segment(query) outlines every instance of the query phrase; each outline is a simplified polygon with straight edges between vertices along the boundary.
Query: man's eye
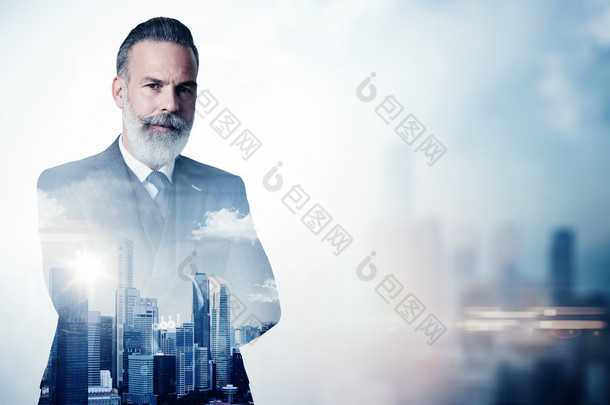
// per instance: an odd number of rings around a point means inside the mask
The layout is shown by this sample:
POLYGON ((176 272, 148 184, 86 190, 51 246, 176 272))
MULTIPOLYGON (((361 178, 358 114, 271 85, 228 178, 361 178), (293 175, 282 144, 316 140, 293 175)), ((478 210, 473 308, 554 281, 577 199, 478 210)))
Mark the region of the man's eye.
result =
POLYGON ((192 90, 190 88, 186 87, 181 87, 177 90, 182 94, 186 94, 188 95, 192 94, 192 90))
POLYGON ((148 87, 152 89, 157 89, 159 88, 159 84, 155 83, 149 83, 151 84, 147 84, 146 87, 148 87))

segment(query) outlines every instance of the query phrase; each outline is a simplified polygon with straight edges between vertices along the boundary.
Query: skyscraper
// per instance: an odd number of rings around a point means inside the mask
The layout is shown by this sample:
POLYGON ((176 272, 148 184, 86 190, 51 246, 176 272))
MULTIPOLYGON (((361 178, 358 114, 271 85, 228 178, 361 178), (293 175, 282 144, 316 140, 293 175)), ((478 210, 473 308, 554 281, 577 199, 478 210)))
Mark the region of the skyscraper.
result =
POLYGON ((100 316, 100 370, 107 370, 111 373, 109 377, 110 377, 114 374, 113 369, 113 318, 110 316, 100 316))
POLYGON ((100 386, 100 331, 101 327, 100 322, 100 311, 88 311, 88 386, 100 386))
POLYGON ((141 298, 140 295, 140 290, 136 288, 132 287, 127 287, 125 290, 125 324, 127 325, 134 326, 134 314, 137 306, 139 306, 141 298))
POLYGON ((193 323, 184 323, 181 327, 176 327, 176 348, 177 352, 176 357, 176 381, 177 385, 176 390, 179 397, 183 396, 194 390, 194 327, 193 323))
POLYGON ((119 240, 118 253, 118 288, 133 287, 133 242, 126 238, 122 238, 119 240))
POLYGON ((243 359, 239 349, 235 349, 232 356, 232 364, 231 383, 238 388, 238 395, 241 396, 245 395, 249 389, 249 380, 247 376, 243 362, 243 359))
POLYGON ((126 324, 123 333, 124 340, 123 338, 124 345, 122 358, 123 374, 123 382, 122 384, 123 392, 129 392, 129 382, 130 376, 128 372, 128 360, 130 355, 135 354, 141 354, 141 333, 140 329, 134 327, 126 324))
POLYGON ((201 391, 209 389, 209 379, 208 370, 209 356, 208 358, 209 349, 206 347, 199 347, 196 343, 194 348, 195 362, 195 390, 201 391))
POLYGON ((559 306, 567 306, 571 305, 572 297, 572 291, 574 279, 574 254, 575 236, 573 231, 568 228, 559 228, 553 233, 550 254, 550 282, 552 294, 553 304, 559 306))
POLYGON ((156 331, 153 330, 153 325, 158 323, 158 315, 157 298, 141 298, 138 305, 134 306, 133 317, 133 326, 141 330, 141 342, 140 346, 142 354, 153 355, 157 349, 156 335, 156 331))
POLYGON ((116 337, 116 348, 115 352, 116 358, 116 374, 115 378, 117 382, 117 386, 121 388, 123 376, 123 331, 127 318, 126 310, 127 312, 127 288, 133 287, 133 242, 126 238, 120 238, 118 248, 118 283, 116 292, 115 315, 116 325, 115 329, 116 337))
POLYGON ((193 279, 193 290, 192 294, 193 306, 194 342, 196 344, 201 348, 205 347, 210 351, 210 320, 209 287, 209 281, 207 275, 203 273, 196 273, 193 279))
POLYGON ((77 272, 73 270, 53 267, 50 271, 49 280, 52 300, 58 313, 58 324, 52 357, 51 378, 53 382, 50 386, 50 399, 59 405, 67 404, 74 405, 86 405, 88 394, 87 388, 88 372, 88 332, 87 317, 88 307, 84 289, 78 277, 77 272))
POLYGON ((496 257, 499 282, 503 284, 513 284, 518 277, 519 242, 519 235, 517 229, 514 225, 506 225, 498 230, 496 242, 496 257))
POLYGON ((172 355, 155 355, 153 361, 153 393, 162 399, 167 401, 171 399, 171 396, 176 397, 176 357, 172 355))
POLYGON ((229 293, 228 286, 224 284, 220 284, 220 290, 213 294, 214 320, 215 321, 214 328, 213 344, 214 350, 213 357, 216 364, 216 388, 221 388, 230 383, 231 351, 230 340, 230 322, 229 293))
POLYGON ((88 389, 89 393, 88 398, 88 405, 120 405, 121 401, 119 396, 117 390, 112 388, 113 383, 110 372, 109 370, 100 370, 100 386, 90 387, 88 389))
POLYGON ((128 392, 125 396, 125 398, 133 403, 142 404, 147 404, 154 401, 153 388, 153 372, 154 368, 153 357, 152 355, 135 354, 128 355, 128 365, 129 385, 128 392))
POLYGON ((261 327, 260 335, 264 334, 277 324, 277 322, 269 321, 265 322, 262 322, 261 327))
POLYGON ((100 373, 100 386, 103 388, 112 388, 112 380, 110 372, 107 370, 101 370, 100 373))
POLYGON ((242 325, 241 329, 240 330, 240 344, 245 344, 255 339, 260 336, 261 332, 259 328, 254 326, 248 325, 242 325))
POLYGON ((176 352, 176 332, 171 332, 166 329, 161 329, 159 334, 159 338, 160 342, 159 344, 161 352, 166 355, 174 355, 176 352))
POLYGON ((496 240, 497 282, 500 289, 500 302, 503 308, 507 310, 517 310, 521 309, 523 302, 520 289, 519 270, 518 266, 520 249, 519 246, 519 233, 516 226, 508 224, 499 229, 496 240))

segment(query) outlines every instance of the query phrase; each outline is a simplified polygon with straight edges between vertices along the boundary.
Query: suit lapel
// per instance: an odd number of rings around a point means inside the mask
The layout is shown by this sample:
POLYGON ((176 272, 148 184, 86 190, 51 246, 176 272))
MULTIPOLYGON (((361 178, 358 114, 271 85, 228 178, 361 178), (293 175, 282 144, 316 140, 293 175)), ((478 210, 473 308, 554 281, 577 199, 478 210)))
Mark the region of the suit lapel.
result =
POLYGON ((123 236, 135 238, 145 245, 153 261, 152 276, 168 275, 175 270, 176 265, 191 253, 192 246, 188 243, 191 239, 192 233, 204 220, 209 190, 207 179, 199 173, 193 173, 189 160, 181 157, 176 160, 172 182, 173 192, 172 203, 169 217, 164 222, 157 208, 142 184, 126 165, 120 151, 117 139, 111 146, 97 156, 94 165, 95 169, 90 176, 90 181, 94 182, 98 201, 104 201, 105 216, 112 228, 127 230, 123 236))
POLYGON ((206 202, 209 191, 205 179, 194 175, 190 171, 188 160, 181 157, 176 161, 174 173, 175 192, 174 193, 174 207, 173 214, 175 217, 175 233, 177 240, 190 239, 192 232, 203 220, 203 215, 206 211, 206 202))
POLYGON ((208 189, 203 185, 204 181, 198 176, 191 172, 191 168, 187 159, 179 157, 176 162, 172 179, 173 195, 171 208, 161 243, 163 253, 158 258, 158 264, 155 269, 155 275, 176 276, 181 263, 192 255, 194 247, 192 240, 192 232, 202 220, 202 216, 205 211, 208 189))
POLYGON ((100 194, 99 199, 107 202, 107 213, 116 229, 123 229, 128 231, 125 236, 137 237, 146 243, 148 249, 153 249, 159 245, 163 225, 153 201, 148 194, 141 183, 126 165, 119 149, 118 138, 114 143, 97 157, 92 181, 100 185, 97 189, 100 194))

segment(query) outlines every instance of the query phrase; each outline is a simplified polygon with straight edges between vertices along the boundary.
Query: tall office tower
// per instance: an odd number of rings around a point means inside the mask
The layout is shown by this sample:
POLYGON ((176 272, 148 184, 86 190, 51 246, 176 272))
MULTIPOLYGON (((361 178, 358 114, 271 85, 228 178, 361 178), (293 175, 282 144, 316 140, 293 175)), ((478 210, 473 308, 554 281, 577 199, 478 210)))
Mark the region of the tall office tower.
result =
POLYGON ((118 288, 120 289, 133 286, 133 242, 126 238, 122 238, 119 240, 118 253, 118 288))
POLYGON ((140 290, 132 287, 125 288, 125 324, 132 326, 134 326, 134 314, 136 309, 140 304, 141 299, 140 294, 140 290))
POLYGON ((157 402, 165 401, 170 402, 170 396, 176 396, 176 356, 170 355, 155 355, 153 361, 153 393, 159 396, 159 400, 157 402))
POLYGON ((513 281, 518 278, 519 235, 516 228, 511 225, 507 225, 499 229, 496 240, 496 257, 498 276, 501 283, 505 283, 513 281))
POLYGON ((212 315, 216 323, 214 326, 215 332, 213 339, 214 352, 213 357, 216 363, 216 388, 221 388, 230 383, 231 352, 229 298, 229 290, 226 284, 220 284, 220 289, 218 293, 214 293, 214 299, 213 306, 217 311, 212 315))
POLYGON ((141 354, 141 333, 140 329, 134 327, 126 324, 123 332, 124 340, 124 348, 122 357, 123 375, 123 381, 122 386, 123 392, 129 392, 129 381, 128 364, 129 356, 133 354, 141 354))
POLYGON ((552 240, 552 245, 550 251, 550 282, 553 304, 559 306, 568 306, 572 304, 572 291, 574 279, 574 264, 575 260, 574 255, 575 236, 573 231, 568 228, 559 228, 553 233, 552 240))
POLYGON ((130 354, 128 357, 128 366, 129 384, 128 391, 124 396, 128 403, 131 401, 132 403, 143 404, 151 403, 154 399, 153 388, 153 376, 154 364, 152 355, 134 354, 130 354))
POLYGON ((176 354, 176 389, 177 397, 180 398, 188 394, 186 387, 186 353, 177 349, 176 354))
POLYGON ((121 405, 121 398, 116 391, 111 388, 99 387, 90 387, 89 392, 88 405, 121 405))
POLYGON ((110 371, 108 370, 100 370, 100 386, 90 387, 89 386, 88 405, 121 405, 121 400, 117 392, 112 387, 113 383, 110 371))
POLYGON ((147 355, 151 355, 155 353, 157 348, 156 335, 156 331, 153 330, 153 325, 158 323, 158 315, 157 298, 141 298, 138 305, 134 307, 133 319, 134 321, 133 326, 141 330, 141 353, 147 355))
MULTIPOLYGON (((210 337, 210 348, 211 358, 215 363, 216 355, 216 345, 218 329, 218 303, 217 305, 218 297, 218 291, 212 292, 211 305, 211 314, 210 337)), ((215 380, 215 372, 215 367, 214 370, 214 378, 215 380)))
POLYGON ((118 343, 118 339, 116 316, 112 316, 112 359, 111 376, 113 380, 113 388, 119 389, 118 378, 118 369, 119 367, 117 363, 118 355, 117 356, 118 343))
POLYGON ((115 337, 116 348, 113 350, 117 360, 114 365, 117 371, 117 388, 123 388, 123 376, 127 374, 126 366, 128 357, 124 355, 125 339, 125 331, 128 326, 133 328, 133 316, 136 306, 140 304, 140 290, 132 287, 126 287, 116 291, 116 317, 115 315, 116 324, 114 330, 116 334, 115 337), (119 307, 120 307, 123 315, 119 314, 119 307), (121 297, 118 296, 121 291, 121 297), (123 320, 120 323, 119 318, 123 320))
POLYGON ((238 348, 234 350, 232 357, 232 363, 231 384, 238 388, 237 394, 241 396, 245 395, 249 389, 249 380, 243 363, 243 359, 241 354, 238 348))
POLYGON ((521 294, 518 271, 519 249, 519 235, 515 226, 511 225, 506 225, 498 230, 496 241, 496 259, 497 273, 495 276, 497 284, 500 289, 500 299, 503 308, 509 310, 517 310, 522 309, 523 302, 521 294))
POLYGON ((56 379, 57 343, 57 331, 56 331, 51 348, 51 349, 43 375, 40 385, 41 393, 39 400, 39 405, 46 405, 52 403, 56 403, 54 396, 56 392, 56 379))
POLYGON ((103 388, 111 389, 112 387, 112 380, 111 375, 109 370, 101 370, 100 373, 100 386, 103 388))
POLYGON ((127 296, 126 298, 127 288, 133 287, 133 242, 126 238, 120 238, 118 248, 118 283, 116 292, 115 313, 116 324, 115 329, 116 336, 115 363, 117 368, 116 373, 117 386, 121 388, 124 371, 123 368, 123 332, 127 317, 127 296))
POLYGON ((180 327, 176 327, 176 348, 177 352, 176 357, 176 373, 177 391, 178 397, 183 396, 194 390, 194 327, 193 323, 185 323, 180 327))
POLYGON ((262 322, 261 327, 262 328, 260 334, 261 335, 265 333, 278 323, 277 322, 269 321, 265 322, 262 322))
POLYGON ((58 314, 58 324, 52 356, 51 378, 50 391, 50 400, 59 405, 67 404, 74 405, 87 404, 88 392, 87 388, 88 370, 88 327, 87 322, 88 306, 84 288, 78 278, 77 272, 73 270, 53 267, 50 271, 49 280, 52 300, 58 314))
POLYGON ((232 345, 234 344, 233 348, 234 347, 238 347, 243 344, 243 336, 241 330, 241 328, 236 328, 238 329, 232 329, 232 333, 235 335, 232 338, 232 345))
POLYGON ((195 390, 199 391, 203 391, 209 389, 208 382, 209 384, 208 366, 209 360, 208 351, 208 347, 200 347, 195 343, 194 351, 195 365, 195 390))
POLYGON ((245 344, 255 339, 260 336, 260 329, 257 327, 249 325, 244 325, 241 327, 240 334, 240 342, 241 344, 245 344))
POLYGON ((159 344, 161 352, 166 355, 174 355, 176 352, 176 332, 170 332, 166 329, 162 329, 164 330, 160 330, 159 344))
POLYGON ((100 331, 101 327, 100 320, 100 311, 88 311, 88 386, 93 387, 100 386, 100 331))
POLYGON ((110 373, 110 377, 114 374, 113 369, 113 320, 111 316, 100 316, 100 370, 108 370, 110 373))
POLYGON ((193 288, 192 292, 193 310, 192 308, 194 327, 194 343, 198 345, 201 348, 206 347, 209 351, 210 345, 210 312, 209 281, 207 275, 203 273, 196 273, 193 280, 193 288))

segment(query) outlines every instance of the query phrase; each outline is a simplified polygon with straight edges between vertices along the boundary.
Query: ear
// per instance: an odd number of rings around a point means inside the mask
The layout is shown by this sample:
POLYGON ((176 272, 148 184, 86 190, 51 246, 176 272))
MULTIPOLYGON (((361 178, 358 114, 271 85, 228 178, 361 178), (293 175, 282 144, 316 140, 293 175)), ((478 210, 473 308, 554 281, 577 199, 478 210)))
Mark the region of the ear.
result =
POLYGON ((119 76, 115 76, 112 83, 112 95, 117 106, 122 109, 124 100, 123 95, 126 88, 126 84, 123 78, 119 76))

